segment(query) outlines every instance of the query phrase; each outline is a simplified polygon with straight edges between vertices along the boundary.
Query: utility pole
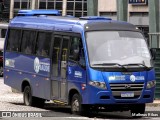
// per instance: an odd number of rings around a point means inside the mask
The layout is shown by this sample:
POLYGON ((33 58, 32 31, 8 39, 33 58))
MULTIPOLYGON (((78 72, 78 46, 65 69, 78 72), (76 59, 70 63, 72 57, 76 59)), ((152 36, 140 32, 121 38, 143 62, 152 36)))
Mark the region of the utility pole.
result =
MULTIPOLYGON (((159 20, 160 10, 159 9, 160 5, 158 4, 160 4, 159 0, 148 0, 149 6, 149 32, 151 33, 155 33, 159 32, 160 28, 159 30, 160 25, 159 27, 160 23, 159 25, 159 20)), ((153 48, 157 48, 158 44, 159 44, 157 40, 158 40, 158 37, 156 36, 152 36, 152 40, 151 47, 153 48)))
POLYGON ((62 8, 63 6, 62 11, 62 16, 65 16, 66 14, 67 4, 67 0, 63 0, 63 4, 62 8))
POLYGON ((98 0, 87 0, 87 15, 90 16, 97 16, 98 12, 98 0))
POLYGON ((10 10, 9 19, 11 20, 14 16, 14 0, 10 0, 10 10))
POLYGON ((32 10, 36 9, 36 0, 31 0, 31 8, 32 10))
POLYGON ((126 21, 128 21, 128 0, 117 0, 117 20, 126 21))

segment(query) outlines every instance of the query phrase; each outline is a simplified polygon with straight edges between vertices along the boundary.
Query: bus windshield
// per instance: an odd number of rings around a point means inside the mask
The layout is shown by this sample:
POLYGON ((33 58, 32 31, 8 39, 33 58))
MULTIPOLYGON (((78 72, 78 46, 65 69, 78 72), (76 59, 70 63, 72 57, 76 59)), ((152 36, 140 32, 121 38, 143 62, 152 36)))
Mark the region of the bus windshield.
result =
POLYGON ((151 56, 146 42, 143 36, 140 32, 128 31, 90 31, 92 32, 87 32, 86 35, 87 46, 89 54, 89 58, 91 67, 102 66, 110 66, 115 64, 116 65, 122 66, 123 65, 141 65, 147 67, 152 67, 151 60, 151 56))

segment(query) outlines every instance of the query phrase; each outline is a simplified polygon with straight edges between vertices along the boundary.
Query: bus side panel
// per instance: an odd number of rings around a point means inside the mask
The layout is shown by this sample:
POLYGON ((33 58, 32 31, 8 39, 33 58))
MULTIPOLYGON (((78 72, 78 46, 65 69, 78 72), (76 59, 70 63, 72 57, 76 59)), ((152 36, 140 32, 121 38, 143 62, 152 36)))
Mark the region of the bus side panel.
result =
POLYGON ((17 84, 17 83, 21 83, 21 79, 20 81, 21 78, 17 76, 20 76, 18 75, 18 71, 16 71, 7 67, 5 67, 4 74, 4 83, 9 86, 19 91, 21 91, 21 84, 17 84))
POLYGON ((4 79, 4 83, 20 91, 21 91, 23 81, 28 81, 31 87, 32 91, 32 95, 38 97, 46 99, 50 99, 50 81, 49 77, 50 67, 50 60, 49 58, 45 58, 19 54, 20 53, 10 52, 6 52, 5 55, 5 60, 4 79), (38 60, 38 62, 34 62, 37 60, 38 60))
POLYGON ((74 90, 73 89, 78 91, 82 98, 82 105, 83 103, 83 102, 87 100, 86 97, 87 93, 86 86, 85 86, 87 83, 86 74, 86 70, 80 67, 80 66, 73 62, 68 62, 68 68, 67 72, 68 71, 67 75, 68 77, 67 76, 68 88, 68 92, 70 92, 70 90, 74 90), (83 90, 83 86, 84 84, 84 88, 83 90))

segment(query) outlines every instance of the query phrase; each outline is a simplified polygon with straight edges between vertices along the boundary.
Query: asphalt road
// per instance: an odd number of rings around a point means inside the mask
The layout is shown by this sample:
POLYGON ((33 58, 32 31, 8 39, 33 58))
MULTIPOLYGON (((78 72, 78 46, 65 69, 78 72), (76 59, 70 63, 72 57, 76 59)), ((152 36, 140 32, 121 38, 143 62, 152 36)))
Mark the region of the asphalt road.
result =
MULTIPOLYGON (((13 93, 11 92, 11 88, 3 84, 3 78, 0 78, 0 116, 4 115, 3 116, 1 119, 8 120, 12 119, 13 120, 21 120, 22 118, 25 120, 25 119, 34 120, 51 120, 49 119, 58 120, 89 120, 95 120, 108 119, 106 120, 115 119, 132 119, 130 113, 131 112, 113 112, 101 113, 83 116, 80 116, 71 114, 70 108, 69 107, 61 106, 57 106, 51 103, 46 103, 45 107, 43 109, 34 107, 26 106, 23 103, 23 98, 21 93, 13 93), (13 116, 11 117, 6 117, 8 116, 13 116), (46 116, 48 117, 43 117, 46 116)), ((154 105, 147 105, 146 110, 147 111, 153 116, 151 117, 146 116, 142 118, 140 119, 146 119, 151 120, 149 119, 158 120, 160 119, 160 105, 158 104, 154 105), (159 116, 158 117, 155 115, 159 114, 159 116)), ((148 114, 147 112, 146 115, 148 114)))

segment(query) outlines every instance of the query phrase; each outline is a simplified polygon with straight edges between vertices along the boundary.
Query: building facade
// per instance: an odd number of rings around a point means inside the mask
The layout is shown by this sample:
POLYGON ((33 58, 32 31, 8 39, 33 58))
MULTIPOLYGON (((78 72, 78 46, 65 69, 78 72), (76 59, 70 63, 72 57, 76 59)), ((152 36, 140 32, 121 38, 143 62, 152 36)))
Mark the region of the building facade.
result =
MULTIPOLYGON (((138 3, 140 4, 133 3, 129 3, 128 6, 128 22, 129 22, 135 25, 144 32, 145 35, 148 39, 149 25, 149 9, 147 0, 146 1, 146 2, 144 1, 146 0, 140 0, 145 2, 145 3, 138 3)), ((111 18, 115 20, 117 20, 117 3, 116 1, 118 0, 98 0, 98 15, 107 17, 111 18)))
MULTIPOLYGON (((13 0, 11 1, 14 1, 13 6, 14 6, 13 15, 14 16, 16 16, 19 9, 32 9, 33 7, 32 2, 35 1, 35 5, 34 8, 37 9, 57 9, 61 11, 62 15, 69 15, 77 17, 86 16, 87 14, 87 0, 13 0)), ((147 4, 128 4, 128 22, 129 22, 135 25, 141 29, 145 34, 148 39, 149 25, 149 10, 147 2, 145 3, 147 4)), ((111 18, 115 20, 117 19, 117 4, 116 0, 98 0, 98 14, 99 16, 103 16, 111 18)), ((9 18, 9 12, 10 4, 9 4, 11 0, 7 0, 4 0, 5 9, 3 15, 0 16, 7 18, 9 18)), ((145 0, 140 0, 143 1, 147 1, 145 0)), ((128 1, 132 1, 134 0, 130 0, 128 1)))

